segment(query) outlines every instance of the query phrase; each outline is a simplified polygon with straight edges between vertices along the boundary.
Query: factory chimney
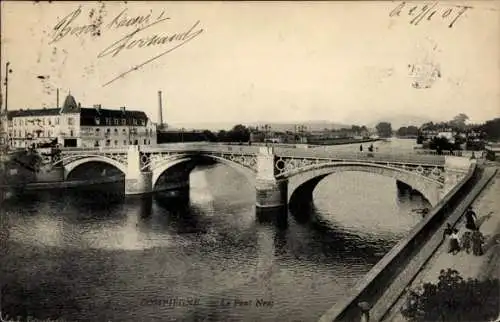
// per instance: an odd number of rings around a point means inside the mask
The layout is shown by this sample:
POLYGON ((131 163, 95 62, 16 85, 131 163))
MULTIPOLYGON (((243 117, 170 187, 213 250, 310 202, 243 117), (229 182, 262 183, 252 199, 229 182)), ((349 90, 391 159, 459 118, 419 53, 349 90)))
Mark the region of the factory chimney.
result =
POLYGON ((162 92, 160 91, 158 91, 158 96, 159 104, 158 108, 159 126, 161 128, 163 128, 163 123, 162 106, 162 92))

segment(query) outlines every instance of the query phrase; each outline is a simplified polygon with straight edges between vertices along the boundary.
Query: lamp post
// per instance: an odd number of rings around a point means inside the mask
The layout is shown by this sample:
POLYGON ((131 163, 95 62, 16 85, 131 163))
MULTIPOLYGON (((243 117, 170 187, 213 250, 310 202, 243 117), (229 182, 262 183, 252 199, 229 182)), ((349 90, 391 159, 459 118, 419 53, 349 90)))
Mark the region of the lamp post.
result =
POLYGON ((9 68, 10 64, 10 62, 6 62, 6 72, 4 84, 5 86, 5 112, 9 111, 8 110, 8 77, 9 73, 12 73, 12 69, 9 68))

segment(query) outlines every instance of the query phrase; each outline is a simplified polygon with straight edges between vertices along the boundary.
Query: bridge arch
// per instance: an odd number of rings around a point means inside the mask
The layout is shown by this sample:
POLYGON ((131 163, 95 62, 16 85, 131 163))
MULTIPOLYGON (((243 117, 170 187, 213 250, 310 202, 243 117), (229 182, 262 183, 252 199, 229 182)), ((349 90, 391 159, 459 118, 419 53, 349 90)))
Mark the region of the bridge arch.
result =
POLYGON ((97 156, 87 156, 80 158, 68 157, 70 158, 64 158, 53 165, 56 165, 62 163, 64 166, 64 179, 66 180, 71 172, 77 167, 86 163, 93 162, 100 162, 108 164, 120 170, 125 175, 127 171, 126 165, 109 157, 96 155, 97 156))
POLYGON ((179 164, 186 162, 192 161, 196 159, 196 157, 202 157, 211 159, 219 163, 227 165, 234 169, 240 173, 245 177, 249 184, 254 184, 256 176, 256 172, 249 168, 239 164, 239 163, 217 156, 209 154, 198 154, 194 155, 186 154, 182 154, 171 158, 166 159, 162 162, 156 165, 152 169, 152 185, 154 188, 158 180, 163 173, 169 169, 179 164))
POLYGON ((355 171, 373 173, 394 178, 410 186, 421 193, 433 207, 440 201, 440 192, 444 185, 436 180, 406 170, 374 163, 356 162, 330 162, 326 163, 313 165, 301 168, 285 173, 281 176, 288 178, 288 200, 289 204, 296 203, 299 199, 307 198, 312 201, 312 194, 314 189, 321 180, 332 173, 347 171, 355 171))

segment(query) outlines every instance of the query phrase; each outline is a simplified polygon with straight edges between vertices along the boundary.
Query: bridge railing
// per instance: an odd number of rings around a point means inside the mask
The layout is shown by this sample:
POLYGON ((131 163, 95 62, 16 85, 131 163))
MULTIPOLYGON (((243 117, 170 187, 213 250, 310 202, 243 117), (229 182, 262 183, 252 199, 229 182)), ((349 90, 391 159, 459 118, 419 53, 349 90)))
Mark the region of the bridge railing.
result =
POLYGON ((395 154, 376 152, 349 152, 339 151, 305 150, 299 150, 295 149, 291 150, 281 148, 283 149, 275 149, 275 154, 280 157, 297 158, 307 158, 330 159, 350 160, 391 162, 398 163, 417 163, 435 165, 443 165, 445 161, 445 156, 433 155, 395 154))
MULTIPOLYGON (((404 153, 399 154, 379 152, 352 152, 337 150, 331 151, 319 149, 300 149, 293 147, 286 147, 273 145, 274 154, 279 157, 292 158, 325 159, 356 161, 363 161, 374 162, 372 161, 399 163, 438 165, 443 165, 445 161, 445 155, 437 155, 404 153)), ((233 145, 203 142, 191 142, 189 143, 173 143, 148 146, 139 146, 140 151, 153 153, 156 152, 177 152, 181 153, 192 152, 221 153, 251 154, 257 155, 262 146, 246 145, 233 145)), ((68 153, 126 153, 129 147, 96 147, 92 148, 62 148, 63 154, 68 153)))

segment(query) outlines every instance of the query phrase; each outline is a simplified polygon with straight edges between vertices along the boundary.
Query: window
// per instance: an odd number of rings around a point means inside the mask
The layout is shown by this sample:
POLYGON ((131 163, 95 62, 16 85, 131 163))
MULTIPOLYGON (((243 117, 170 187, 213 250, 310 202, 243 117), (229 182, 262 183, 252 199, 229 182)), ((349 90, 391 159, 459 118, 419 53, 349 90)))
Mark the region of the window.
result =
POLYGON ((121 124, 124 125, 126 125, 126 119, 124 118, 121 119, 121 124))
POLYGON ((119 145, 118 144, 118 140, 115 140, 114 143, 115 146, 119 145))
POLYGON ((49 126, 52 125, 51 118, 48 119, 48 124, 49 126))
POLYGON ((95 147, 99 147, 99 142, 97 139, 94 144, 95 147))
POLYGON ((114 131, 114 135, 118 135, 118 129, 115 128, 114 131))
POLYGON ((145 126, 146 124, 145 120, 143 119, 140 121, 142 126, 145 126))
POLYGON ((101 129, 97 128, 95 130, 96 135, 99 135, 100 134, 100 130, 101 129))
POLYGON ((56 125, 59 125, 59 117, 56 117, 55 121, 56 125))
POLYGON ((133 119, 133 125, 137 125, 138 124, 137 119, 133 119))
POLYGON ((123 129, 122 132, 123 135, 126 135, 127 133, 126 129, 123 129))
POLYGON ((106 132, 109 133, 110 133, 110 128, 107 128, 106 132))
POLYGON ((110 146, 110 140, 106 140, 106 146, 110 146))
POLYGON ((144 144, 146 145, 147 144, 147 140, 145 138, 144 140, 144 144))
POLYGON ((106 125, 111 125, 111 118, 107 118, 105 119, 106 121, 106 125))
POLYGON ((71 117, 69 117, 68 120, 68 125, 73 125, 74 123, 74 119, 71 117))
POLYGON ((127 140, 124 140, 123 143, 123 145, 127 145, 127 140))
POLYGON ((118 119, 114 119, 114 125, 117 126, 119 125, 119 121, 121 120, 118 119))
POLYGON ((70 137, 73 137, 73 130, 70 130, 70 137))
POLYGON ((95 117, 95 123, 96 125, 100 125, 100 118, 99 117, 95 117))

